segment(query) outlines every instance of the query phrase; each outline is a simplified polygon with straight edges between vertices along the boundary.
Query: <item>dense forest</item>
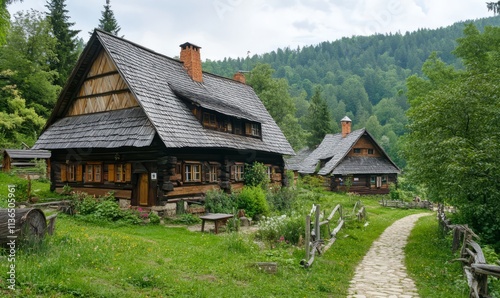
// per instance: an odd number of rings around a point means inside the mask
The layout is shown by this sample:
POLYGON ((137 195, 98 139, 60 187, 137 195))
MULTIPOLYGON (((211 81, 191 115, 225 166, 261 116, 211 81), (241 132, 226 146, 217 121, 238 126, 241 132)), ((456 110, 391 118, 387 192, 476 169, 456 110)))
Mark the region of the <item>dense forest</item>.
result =
MULTIPOLYGON (((334 41, 326 41, 319 44, 295 49, 285 48, 261 55, 236 59, 228 58, 221 61, 205 61, 204 70, 231 78, 236 70, 252 70, 257 64, 269 64, 274 71, 273 78, 286 80, 289 86, 289 92, 295 105, 295 116, 307 132, 307 124, 306 117, 310 101, 319 86, 322 97, 326 102, 333 118, 334 131, 339 129, 337 123, 346 115, 352 119, 354 128, 366 127, 399 166, 405 166, 405 160, 399 155, 398 138, 404 134, 407 123, 405 112, 409 107, 406 94, 406 79, 413 74, 421 74, 423 64, 434 51, 442 61, 458 68, 462 68, 462 62, 452 53, 457 45, 456 39, 463 36, 463 31, 467 23, 473 23, 482 31, 485 26, 500 26, 500 16, 457 23, 445 28, 433 29, 421 29, 414 32, 347 37, 334 41)), ((291 142, 296 150, 306 143, 291 142)))
MULTIPOLYGON (((324 133, 338 132, 340 119, 347 115, 353 120, 354 129, 366 127, 399 166, 404 167, 406 163, 401 155, 398 140, 405 132, 408 122, 405 112, 409 109, 406 87, 406 79, 413 74, 421 74, 422 65, 434 51, 445 63, 461 68, 461 61, 452 54, 467 22, 461 22, 445 28, 431 30, 422 28, 416 32, 347 37, 337 40, 295 49, 285 48, 261 55, 237 59, 227 58, 222 61, 204 61, 203 70, 231 78, 237 70, 249 71, 247 81, 256 91, 294 148, 298 150, 306 146, 315 146, 320 142, 324 133)), ((76 35, 78 31, 72 29, 76 24, 69 22, 69 13, 65 8, 65 0, 52 0, 47 2, 47 12, 32 11, 16 14, 2 36, 0 51, 0 147, 22 147, 23 143, 29 146, 35 142, 84 44, 76 35)), ((107 0, 97 27, 118 34, 119 28, 107 0)), ((499 26, 500 22, 499 16, 472 21, 481 31, 486 25, 499 26)))

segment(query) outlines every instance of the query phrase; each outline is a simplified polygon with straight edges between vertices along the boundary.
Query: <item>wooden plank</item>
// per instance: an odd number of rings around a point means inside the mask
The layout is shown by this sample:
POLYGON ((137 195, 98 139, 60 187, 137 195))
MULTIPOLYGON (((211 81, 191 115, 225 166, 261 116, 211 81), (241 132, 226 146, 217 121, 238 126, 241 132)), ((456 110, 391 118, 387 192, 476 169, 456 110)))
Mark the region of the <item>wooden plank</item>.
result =
POLYGON ((327 220, 330 221, 338 210, 342 207, 341 206, 339 203, 333 210, 328 217, 327 220))

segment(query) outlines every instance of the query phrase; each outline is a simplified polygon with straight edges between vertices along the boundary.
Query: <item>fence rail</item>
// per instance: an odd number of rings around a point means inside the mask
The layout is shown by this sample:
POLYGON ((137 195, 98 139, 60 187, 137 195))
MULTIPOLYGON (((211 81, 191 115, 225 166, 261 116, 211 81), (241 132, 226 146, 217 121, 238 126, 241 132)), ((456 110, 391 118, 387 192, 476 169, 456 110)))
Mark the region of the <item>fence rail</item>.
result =
POLYGON ((440 204, 438 206, 438 219, 441 229, 446 233, 453 231, 453 239, 452 250, 457 251, 460 247, 460 258, 456 259, 456 261, 460 261, 469 285, 470 291, 469 297, 478 298, 488 297, 488 276, 500 278, 500 266, 487 264, 482 250, 479 244, 472 239, 480 239, 467 225, 452 225, 446 217, 444 210, 444 205, 440 204))
MULTIPOLYGON (((350 217, 343 213, 343 208, 340 204, 336 205, 330 213, 328 217, 326 217, 326 211, 323 217, 326 220, 320 221, 321 215, 320 205, 314 204, 310 212, 306 217, 305 241, 306 247, 306 257, 299 263, 305 268, 310 267, 314 261, 316 253, 320 255, 326 252, 335 242, 337 238, 337 235, 345 224, 346 220, 350 217), (329 239, 321 239, 321 228, 326 229, 329 239)), ((366 220, 366 210, 361 201, 357 201, 353 209, 352 214, 360 221, 366 220)))

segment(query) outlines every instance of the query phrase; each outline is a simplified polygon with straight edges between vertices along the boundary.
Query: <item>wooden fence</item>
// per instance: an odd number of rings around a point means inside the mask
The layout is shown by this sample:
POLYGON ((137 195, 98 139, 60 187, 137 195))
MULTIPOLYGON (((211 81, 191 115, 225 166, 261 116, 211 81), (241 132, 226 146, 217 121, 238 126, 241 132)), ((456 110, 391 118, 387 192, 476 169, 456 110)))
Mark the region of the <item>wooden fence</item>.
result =
MULTIPOLYGON (((343 208, 339 203, 330 213, 326 220, 320 221, 321 215, 320 205, 314 204, 310 212, 306 217, 305 242, 306 246, 305 259, 302 260, 300 264, 305 268, 310 267, 314 261, 316 252, 320 255, 324 253, 333 245, 337 238, 336 239, 337 234, 345 224, 346 216, 343 212, 343 208), (326 228, 326 232, 329 236, 329 239, 321 239, 322 228, 326 228), (314 220, 310 221, 313 216, 314 220)), ((360 201, 357 201, 353 209, 353 214, 357 219, 359 221, 366 220, 366 212, 365 208, 360 201)), ((326 217, 326 212, 323 217, 326 217)))
POLYGON ((440 204, 438 206, 438 219, 440 227, 445 233, 452 231, 453 233, 453 242, 452 247, 453 251, 457 251, 460 247, 460 258, 455 260, 461 262, 470 289, 470 293, 469 297, 478 298, 488 297, 488 276, 500 278, 500 266, 487 264, 482 250, 479 244, 471 239, 480 239, 467 225, 452 225, 446 217, 444 210, 444 205, 440 204))
POLYGON ((380 205, 384 206, 385 207, 402 208, 413 209, 428 209, 432 210, 434 205, 430 202, 426 200, 422 201, 418 201, 407 202, 399 200, 387 200, 383 199, 379 201, 380 205))

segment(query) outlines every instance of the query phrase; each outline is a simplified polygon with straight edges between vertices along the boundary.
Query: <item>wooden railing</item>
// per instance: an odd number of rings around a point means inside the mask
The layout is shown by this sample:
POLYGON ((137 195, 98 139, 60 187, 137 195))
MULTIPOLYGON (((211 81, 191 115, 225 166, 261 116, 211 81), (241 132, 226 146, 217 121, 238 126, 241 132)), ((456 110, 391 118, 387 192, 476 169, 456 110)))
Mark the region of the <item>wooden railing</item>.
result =
POLYGON ((316 252, 320 255, 327 251, 333 244, 336 240, 336 236, 343 226, 345 221, 344 220, 342 212, 342 206, 339 204, 333 209, 328 217, 324 221, 320 221, 321 210, 320 209, 320 205, 315 204, 311 210, 310 214, 306 216, 305 242, 306 246, 306 257, 301 262, 301 264, 305 269, 311 266, 314 260, 316 252), (326 227, 329 237, 330 237, 326 243, 324 239, 321 239, 321 228, 326 227), (330 224, 335 221, 336 226, 333 228, 330 224), (336 214, 338 214, 338 219, 333 220, 336 214), (314 216, 313 224, 311 224, 311 217, 314 216))
POLYGON ((457 251, 460 247, 460 258, 455 260, 461 262, 470 289, 470 293, 469 297, 479 298, 488 297, 488 276, 500 278, 500 266, 487 264, 482 250, 479 244, 471 239, 480 239, 467 225, 452 225, 446 217, 444 210, 444 205, 440 204, 438 206, 438 219, 440 227, 445 233, 453 230, 453 242, 452 247, 453 251, 457 251))
POLYGON ((385 207, 402 208, 415 209, 419 208, 422 209, 428 209, 432 210, 434 205, 430 202, 426 200, 422 201, 418 201, 407 202, 399 200, 389 200, 383 199, 379 201, 380 205, 384 206, 385 207))

